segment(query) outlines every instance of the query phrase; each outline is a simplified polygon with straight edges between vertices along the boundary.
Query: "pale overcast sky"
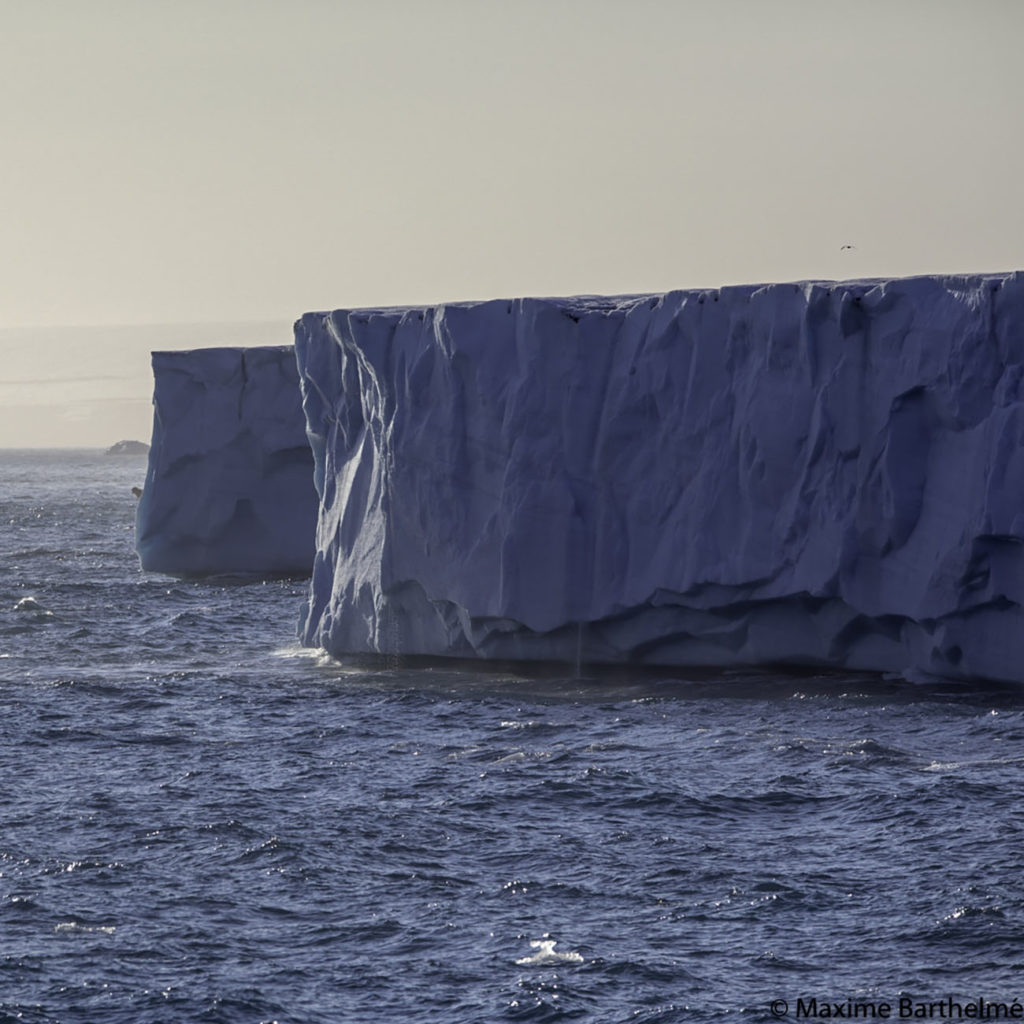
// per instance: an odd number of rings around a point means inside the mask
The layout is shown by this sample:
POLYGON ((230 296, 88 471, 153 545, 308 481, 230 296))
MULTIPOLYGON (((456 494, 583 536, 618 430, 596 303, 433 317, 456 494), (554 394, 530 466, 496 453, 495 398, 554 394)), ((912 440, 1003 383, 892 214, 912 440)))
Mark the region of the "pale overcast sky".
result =
POLYGON ((0 0, 0 348, 17 344, 23 326, 271 321, 288 341, 288 323, 308 309, 537 294, 616 293, 758 281, 1024 268, 1024 2, 1014 0, 331 0, 0 0))

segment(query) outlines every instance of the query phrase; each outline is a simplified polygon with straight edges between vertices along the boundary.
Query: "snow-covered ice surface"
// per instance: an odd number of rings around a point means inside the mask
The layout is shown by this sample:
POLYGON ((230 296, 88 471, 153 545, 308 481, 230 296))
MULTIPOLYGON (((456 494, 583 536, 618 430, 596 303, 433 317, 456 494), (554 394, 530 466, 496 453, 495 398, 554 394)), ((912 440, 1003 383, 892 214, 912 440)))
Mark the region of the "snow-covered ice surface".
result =
POLYGON ((218 348, 153 353, 154 391, 154 424, 146 481, 137 514, 136 543, 143 569, 184 576, 221 573, 272 574, 306 574, 312 569, 318 499, 313 484, 313 461, 306 434, 293 346, 252 348, 218 348))
POLYGON ((641 296, 534 299, 308 314, 296 324, 296 347, 321 502, 314 569, 302 640, 336 654, 366 653, 709 666, 782 662, 932 675, 1024 681, 1024 273, 748 286, 641 296))

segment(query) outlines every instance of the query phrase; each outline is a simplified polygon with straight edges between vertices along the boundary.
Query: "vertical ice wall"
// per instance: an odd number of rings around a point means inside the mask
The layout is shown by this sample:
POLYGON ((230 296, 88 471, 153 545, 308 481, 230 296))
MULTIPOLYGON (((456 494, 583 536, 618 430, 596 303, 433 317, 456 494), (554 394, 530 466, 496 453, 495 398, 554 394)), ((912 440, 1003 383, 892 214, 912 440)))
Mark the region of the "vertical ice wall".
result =
POLYGON ((153 353, 154 389, 154 424, 147 476, 137 515, 136 544, 143 569, 178 575, 199 575, 216 573, 307 574, 313 563, 317 502, 313 481, 313 459, 306 437, 294 348, 283 346, 263 348, 221 348, 153 353))
POLYGON ((366 652, 605 661, 680 665, 782 662, 1024 680, 1024 275, 1008 274, 856 282, 780 284, 617 298, 535 299, 309 314, 296 324, 296 345, 321 502, 316 558, 302 639, 337 654, 366 652))

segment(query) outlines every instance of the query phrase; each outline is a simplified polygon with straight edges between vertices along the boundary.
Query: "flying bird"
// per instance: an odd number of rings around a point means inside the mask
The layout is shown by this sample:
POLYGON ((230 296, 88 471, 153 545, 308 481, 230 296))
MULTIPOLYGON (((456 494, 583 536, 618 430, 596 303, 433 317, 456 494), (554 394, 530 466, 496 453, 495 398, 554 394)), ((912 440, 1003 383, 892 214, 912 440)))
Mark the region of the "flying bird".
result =
POLYGON ((845 244, 840 247, 840 251, 853 250, 857 247, 851 244, 845 244))

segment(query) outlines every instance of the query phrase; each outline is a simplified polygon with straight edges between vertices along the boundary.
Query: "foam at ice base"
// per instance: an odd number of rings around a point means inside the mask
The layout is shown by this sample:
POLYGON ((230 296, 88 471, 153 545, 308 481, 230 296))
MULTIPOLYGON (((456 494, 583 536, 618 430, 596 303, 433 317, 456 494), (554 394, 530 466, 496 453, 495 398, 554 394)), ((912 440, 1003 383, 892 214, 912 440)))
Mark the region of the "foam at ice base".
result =
POLYGON ((154 426, 146 481, 137 511, 136 546, 144 569, 176 575, 234 574, 308 574, 313 563, 317 500, 312 481, 313 459, 306 439, 294 350, 291 346, 260 348, 221 348, 154 353, 154 426))
POLYGON ((782 284, 614 298, 529 299, 305 315, 296 326, 296 344, 321 503, 316 561, 301 639, 334 653, 413 654, 705 666, 789 662, 858 669, 1024 680, 1024 274, 856 282, 782 284))

